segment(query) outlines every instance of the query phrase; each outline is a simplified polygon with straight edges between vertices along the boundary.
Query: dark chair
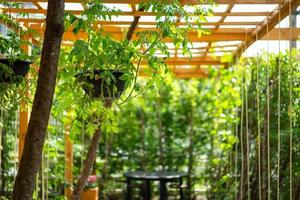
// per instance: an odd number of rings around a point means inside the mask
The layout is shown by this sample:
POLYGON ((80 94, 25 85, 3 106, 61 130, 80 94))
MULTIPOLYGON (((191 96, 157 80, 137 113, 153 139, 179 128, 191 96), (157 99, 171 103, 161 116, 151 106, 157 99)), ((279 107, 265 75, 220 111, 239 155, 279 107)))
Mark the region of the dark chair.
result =
POLYGON ((173 200, 178 199, 183 200, 187 199, 185 194, 187 189, 187 185, 183 184, 182 181, 180 182, 173 182, 168 185, 169 190, 168 190, 169 192, 168 196, 173 198, 171 199, 168 200, 173 200))
MULTIPOLYGON (((149 185, 148 186, 147 181, 142 181, 136 180, 138 181, 131 181, 130 185, 127 183, 127 187, 126 190, 130 190, 130 197, 127 196, 126 199, 140 199, 145 200, 149 199, 149 197, 147 193, 149 185)), ((125 180, 121 181, 125 183, 128 181, 125 180)), ((126 193, 128 196, 128 191, 126 193)))

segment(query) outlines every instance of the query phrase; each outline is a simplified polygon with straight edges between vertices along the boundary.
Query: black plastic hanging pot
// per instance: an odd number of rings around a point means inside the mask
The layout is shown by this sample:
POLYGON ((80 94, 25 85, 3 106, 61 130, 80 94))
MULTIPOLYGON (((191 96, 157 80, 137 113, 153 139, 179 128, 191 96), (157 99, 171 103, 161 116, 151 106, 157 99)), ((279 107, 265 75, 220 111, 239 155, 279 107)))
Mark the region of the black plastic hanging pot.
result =
POLYGON ((0 60, 0 64, 3 64, 11 68, 13 73, 11 74, 7 74, 7 72, 4 72, 2 68, 0 66, 0 83, 17 83, 22 81, 23 79, 28 73, 30 65, 33 62, 26 60, 18 60, 18 59, 13 61, 9 59, 5 59, 3 58, 1 59, 0 60))
POLYGON ((77 80, 82 83, 83 90, 92 98, 96 98, 113 99, 120 97, 125 88, 125 81, 120 79, 120 77, 125 73, 117 70, 109 70, 111 74, 115 77, 115 80, 111 80, 109 84, 104 78, 100 78, 100 74, 104 72, 107 72, 107 70, 92 70, 90 71, 82 72, 76 75, 77 80))

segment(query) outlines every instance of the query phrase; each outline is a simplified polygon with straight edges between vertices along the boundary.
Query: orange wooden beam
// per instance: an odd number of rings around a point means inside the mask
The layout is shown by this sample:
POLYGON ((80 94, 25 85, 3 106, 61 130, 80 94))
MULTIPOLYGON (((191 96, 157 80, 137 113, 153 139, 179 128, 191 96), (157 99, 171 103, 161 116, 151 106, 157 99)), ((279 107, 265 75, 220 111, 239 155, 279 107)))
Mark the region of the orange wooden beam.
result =
MULTIPOLYGON (((251 21, 253 22, 201 22, 200 24, 203 26, 213 26, 220 25, 224 26, 243 25, 253 25, 251 26, 257 25, 257 22, 255 21, 251 21)), ((97 22, 98 25, 109 26, 122 25, 127 26, 131 25, 132 22, 130 21, 101 21, 97 22)), ((32 24, 36 23, 37 24, 43 24, 45 23, 45 19, 41 19, 25 18, 18 18, 20 19, 16 19, 20 22, 32 23, 32 24)), ((139 25, 143 25, 156 26, 157 23, 155 22, 149 22, 141 21, 140 20, 139 25)), ((179 26, 184 26, 188 24, 184 22, 183 22, 177 22, 176 25, 179 26)), ((200 23, 192 22, 189 24, 193 25, 197 25, 200 23)))
MULTIPOLYGON (((216 28, 208 29, 208 28, 204 30, 207 30, 208 32, 217 33, 241 33, 245 34, 246 32, 246 29, 242 28, 216 28)), ((128 27, 109 26, 104 26, 100 28, 105 32, 114 33, 121 33, 128 30, 128 27)), ((44 31, 45 29, 45 25, 43 24, 31 24, 26 28, 30 28, 33 29, 37 31, 44 31)), ((157 31, 159 30, 155 27, 151 28, 145 27, 140 27, 136 29, 135 32, 150 31, 157 31)), ((253 28, 249 28, 247 31, 248 34, 251 34, 254 30, 253 28)), ((66 31, 66 32, 70 32, 72 31, 72 27, 67 30, 66 31)), ((190 33, 197 33, 197 31, 190 31, 190 33)))
POLYGON ((192 65, 196 66, 205 65, 226 65, 226 63, 222 63, 219 58, 213 59, 214 58, 202 57, 194 57, 190 59, 188 58, 181 58, 177 57, 179 58, 170 58, 166 60, 166 64, 169 65, 192 65))
MULTIPOLYGON (((207 78, 208 76, 207 70, 205 69, 200 68, 194 69, 186 69, 174 68, 169 70, 174 74, 174 76, 177 78, 183 79, 196 78, 207 78)), ((144 71, 144 69, 141 69, 139 75, 139 76, 144 77, 148 76, 144 71)))
MULTIPOLYGON (((206 42, 210 41, 214 42, 219 41, 227 41, 244 40, 245 36, 245 33, 241 33, 227 32, 224 33, 220 32, 213 33, 208 35, 204 34, 199 38, 197 33, 195 32, 189 32, 188 35, 189 40, 193 42, 206 42)), ((87 33, 83 32, 76 34, 70 31, 68 31, 64 33, 63 40, 68 41, 72 41, 80 39, 87 39, 87 33)), ((125 35, 121 32, 112 32, 110 33, 109 33, 114 39, 119 40, 123 39, 125 35)), ((164 39, 164 42, 173 42, 169 39, 164 39)), ((42 36, 43 31, 44 30, 35 30, 38 31, 42 36)), ((133 40, 136 39, 136 35, 134 33, 133 40)))
MULTIPOLYGON (((230 41, 245 41, 246 35, 246 31, 242 29, 220 29, 216 30, 212 29, 210 34, 204 34, 199 38, 197 33, 193 31, 189 32, 188 36, 191 42, 207 42, 230 41)), ((292 28, 292 38, 290 38, 289 32, 289 28, 280 28, 281 35, 280 40, 298 39, 300 34, 300 28, 292 28)), ((62 38, 66 41, 74 41, 78 39, 87 39, 87 33, 81 32, 76 35, 70 30, 67 30, 62 38)), ((115 39, 120 40, 124 38, 124 34, 123 34, 126 29, 122 29, 114 27, 109 28, 105 27, 104 30, 105 32, 110 34, 115 39)), ((279 40, 279 29, 275 28, 269 32, 269 40, 279 40)), ((37 25, 28 26, 42 35, 44 29, 37 25)), ((137 29, 136 33, 147 30, 152 30, 150 29, 137 29)), ((171 42, 171 39, 165 39, 164 42, 171 42)), ((250 33, 249 29, 247 35, 251 35, 251 31, 250 33)), ((134 35, 132 39, 136 39, 136 35, 134 35)), ((267 39, 265 38, 259 38, 262 39, 267 39)), ((154 30, 156 29, 151 29, 154 30)))

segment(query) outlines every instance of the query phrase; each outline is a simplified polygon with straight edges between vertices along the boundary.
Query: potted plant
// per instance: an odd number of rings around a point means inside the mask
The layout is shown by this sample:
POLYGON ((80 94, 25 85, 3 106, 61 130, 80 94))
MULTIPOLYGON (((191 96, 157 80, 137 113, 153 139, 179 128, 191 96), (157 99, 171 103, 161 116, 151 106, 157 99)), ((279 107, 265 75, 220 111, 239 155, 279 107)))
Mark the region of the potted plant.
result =
POLYGON ((25 41, 21 40, 21 36, 10 30, 8 30, 7 36, 1 35, 0 36, 0 52, 2 56, 1 55, 0 62, 0 83, 14 83, 22 81, 23 79, 27 74, 29 70, 29 67, 32 62, 29 60, 33 57, 31 57, 22 50, 21 46, 26 44, 28 45, 25 41))
POLYGON ((82 71, 75 75, 78 82, 83 88, 86 93, 92 98, 115 99, 121 96, 122 93, 129 83, 128 81, 129 77, 135 75, 135 68, 132 62, 134 55, 130 45, 123 42, 116 41, 109 36, 102 33, 102 31, 89 31, 89 41, 84 41, 80 40, 75 43, 71 53, 74 65, 82 71))
MULTIPOLYGON (((81 195, 81 200, 98 200, 98 196, 99 191, 97 183, 97 176, 95 175, 89 175, 87 179, 84 186, 84 189, 81 195)), ((66 188, 65 192, 65 196, 69 199, 73 198, 72 197, 73 190, 70 184, 66 184, 65 186, 66 188)))
POLYGON ((82 82, 82 86, 84 90, 90 97, 95 98, 109 98, 114 99, 120 96, 124 90, 125 88, 125 81, 121 79, 121 76, 125 73, 121 71, 106 70, 102 70, 100 69, 98 70, 89 71, 85 72, 82 72, 77 75, 78 79, 78 81, 82 82), (109 79, 105 79, 103 78, 105 73, 108 73, 113 78, 109 79))
POLYGON ((98 193, 97 176, 95 175, 90 175, 87 179, 85 185, 84 190, 81 197, 82 200, 98 200, 98 193))
POLYGON ((35 56, 30 56, 22 50, 22 45, 31 45, 30 43, 21 39, 22 35, 28 34, 28 31, 20 31, 20 34, 8 29, 7 34, 4 35, 0 34, 0 101, 1 107, 6 109, 10 107, 21 98, 25 99, 25 94, 31 87, 31 85, 34 81, 35 76, 32 76, 30 80, 24 81, 25 77, 29 71, 30 65, 35 56))

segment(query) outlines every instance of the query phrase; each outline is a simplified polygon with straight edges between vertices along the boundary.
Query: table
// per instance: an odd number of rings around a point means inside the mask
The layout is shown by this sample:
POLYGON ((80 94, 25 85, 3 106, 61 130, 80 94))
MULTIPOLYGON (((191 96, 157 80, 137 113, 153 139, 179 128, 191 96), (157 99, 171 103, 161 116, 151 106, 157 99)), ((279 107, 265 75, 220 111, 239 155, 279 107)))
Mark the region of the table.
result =
MULTIPOLYGON (((167 192, 166 183, 169 182, 173 182, 178 181, 180 186, 182 185, 183 178, 187 176, 187 173, 181 172, 161 171, 146 172, 142 171, 135 171, 131 172, 128 172, 123 175, 126 177, 127 185, 127 191, 126 198, 127 200, 131 200, 131 181, 134 180, 140 180, 145 181, 146 187, 146 191, 145 198, 146 200, 150 200, 151 198, 151 190, 150 181, 159 181, 159 188, 160 200, 166 200, 167 198, 167 192)), ((181 187, 180 188, 180 199, 182 200, 183 198, 183 191, 181 187)))

